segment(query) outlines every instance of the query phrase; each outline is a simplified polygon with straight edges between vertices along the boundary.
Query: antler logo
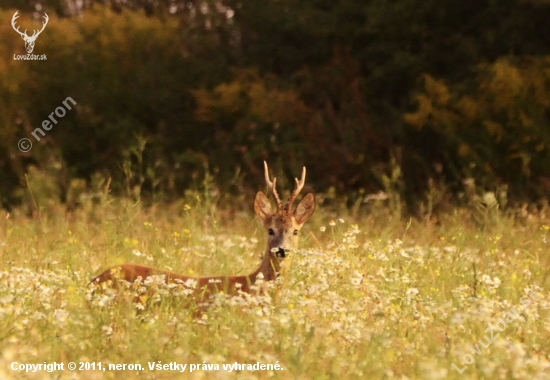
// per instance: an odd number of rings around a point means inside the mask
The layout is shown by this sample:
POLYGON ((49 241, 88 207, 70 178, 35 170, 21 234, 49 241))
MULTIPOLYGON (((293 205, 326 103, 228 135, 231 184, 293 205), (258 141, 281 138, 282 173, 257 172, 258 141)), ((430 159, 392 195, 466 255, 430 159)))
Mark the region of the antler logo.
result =
POLYGON ((11 24, 14 30, 19 33, 25 42, 25 48, 28 54, 32 53, 34 48, 35 42, 37 38, 45 28, 48 22, 49 18, 46 13, 44 17, 45 21, 43 24, 41 31, 34 30, 33 35, 29 36, 24 32, 20 32, 18 27, 16 27, 16 20, 19 16, 18 15, 18 11, 16 11, 11 20, 11 24))

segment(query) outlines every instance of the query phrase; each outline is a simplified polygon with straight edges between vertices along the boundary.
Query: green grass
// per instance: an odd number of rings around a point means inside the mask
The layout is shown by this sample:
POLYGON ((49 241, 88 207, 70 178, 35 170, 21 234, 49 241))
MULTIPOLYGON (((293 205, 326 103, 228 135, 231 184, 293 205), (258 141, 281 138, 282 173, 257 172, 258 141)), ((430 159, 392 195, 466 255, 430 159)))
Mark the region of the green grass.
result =
POLYGON ((87 202, 75 211, 67 214, 61 205, 54 205, 34 218, 0 210, 0 377, 10 379, 316 379, 497 379, 550 379, 549 344, 549 221, 542 213, 508 214, 497 211, 480 221, 471 210, 457 209, 439 217, 438 222, 393 220, 387 212, 354 212, 353 217, 342 206, 337 213, 321 206, 302 230, 301 250, 292 254, 283 277, 264 297, 217 298, 216 305, 198 319, 159 290, 143 312, 128 302, 114 302, 107 296, 96 295, 90 303, 87 282, 107 267, 127 262, 141 263, 190 275, 243 274, 255 269, 264 250, 265 232, 253 215, 252 206, 216 208, 196 197, 181 203, 144 208, 127 200, 104 198, 100 203, 87 202), (12 363, 99 362, 103 365, 140 363, 145 371, 74 371, 26 373, 9 369, 12 363), (202 371, 202 364, 231 364, 236 363, 280 364, 282 371, 202 371), (512 309, 518 314, 492 343, 483 348, 485 331, 512 309), (188 364, 186 372, 148 370, 148 362, 188 364), (460 375, 451 364, 463 369, 465 354, 471 354, 474 361, 460 375), (536 294, 529 305, 519 302, 529 289, 536 294), (200 364, 200 370, 189 373, 190 364, 200 364))

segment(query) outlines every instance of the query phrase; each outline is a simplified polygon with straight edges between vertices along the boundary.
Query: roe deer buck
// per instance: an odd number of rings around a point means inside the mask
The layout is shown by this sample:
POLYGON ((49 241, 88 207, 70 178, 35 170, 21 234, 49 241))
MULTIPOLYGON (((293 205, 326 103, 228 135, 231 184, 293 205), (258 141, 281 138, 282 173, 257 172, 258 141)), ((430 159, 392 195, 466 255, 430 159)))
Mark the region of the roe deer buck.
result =
POLYGON ((181 275, 175 273, 137 264, 124 264, 107 270, 91 280, 90 284, 100 284, 110 282, 115 287, 120 279, 132 283, 139 278, 143 280, 151 276, 163 276, 166 283, 186 284, 190 281, 194 283, 195 292, 206 298, 217 292, 222 291, 228 294, 236 294, 240 291, 250 293, 251 289, 258 279, 262 278, 266 281, 271 281, 276 279, 279 273, 281 264, 287 254, 287 250, 297 248, 299 231, 313 213, 315 208, 314 194, 309 193, 303 198, 293 212, 292 205, 305 183, 306 167, 303 168, 301 180, 295 179, 297 185, 284 206, 276 190, 276 177, 270 182, 267 164, 264 160, 265 179, 273 194, 277 209, 273 212, 270 202, 262 191, 257 192, 254 204, 255 213, 261 219, 268 234, 267 245, 263 259, 258 269, 249 275, 235 276, 222 276, 192 277, 181 275))

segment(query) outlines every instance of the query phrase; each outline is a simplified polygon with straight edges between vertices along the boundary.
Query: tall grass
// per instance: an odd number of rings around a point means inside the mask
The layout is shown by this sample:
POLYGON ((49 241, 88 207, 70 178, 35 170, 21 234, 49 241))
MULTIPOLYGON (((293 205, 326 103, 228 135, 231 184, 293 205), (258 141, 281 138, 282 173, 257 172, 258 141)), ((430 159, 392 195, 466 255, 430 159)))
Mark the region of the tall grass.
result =
POLYGON ((541 210, 507 213, 497 210, 482 210, 483 219, 478 218, 479 209, 454 209, 439 217, 438 224, 430 220, 400 220, 383 211, 365 213, 360 205, 351 216, 344 207, 320 207, 301 232, 301 250, 293 253, 282 277, 264 297, 216 298, 215 305, 198 318, 159 291, 144 310, 130 302, 116 302, 106 295, 90 296, 87 284, 92 277, 108 267, 125 262, 141 263, 190 275, 243 274, 256 269, 267 238, 259 220, 254 220, 252 204, 224 207, 198 193, 189 193, 178 203, 145 207, 138 202, 102 195, 70 212, 55 204, 30 218, 19 212, 0 212, 0 378, 8 379, 317 379, 462 379, 550 379, 549 256, 550 222, 541 210), (142 364, 144 371, 69 371, 28 373, 10 370, 11 364, 55 362, 101 362, 104 367, 110 364, 142 364), (212 371, 202 364, 235 364, 278 364, 284 369, 269 371, 212 371), (148 363, 199 364, 196 371, 149 370, 148 363), (518 316, 504 328, 497 323, 513 308, 518 316), (499 336, 489 344, 481 345, 490 325, 499 336), (530 290, 535 296, 529 304, 520 301, 530 290), (473 355, 473 364, 464 364, 465 354, 473 355), (464 371, 460 375, 453 364, 464 371))

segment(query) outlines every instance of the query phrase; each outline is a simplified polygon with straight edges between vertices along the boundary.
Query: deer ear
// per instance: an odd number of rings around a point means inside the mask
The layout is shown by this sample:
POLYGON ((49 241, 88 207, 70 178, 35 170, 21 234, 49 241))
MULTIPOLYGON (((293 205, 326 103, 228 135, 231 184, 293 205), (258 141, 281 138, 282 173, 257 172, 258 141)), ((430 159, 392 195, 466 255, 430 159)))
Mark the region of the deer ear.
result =
POLYGON ((273 215, 273 213, 271 205, 265 194, 261 191, 258 191, 254 203, 254 208, 256 215, 265 223, 269 223, 273 215))
POLYGON ((301 201, 296 208, 294 215, 297 223, 301 225, 302 224, 309 220, 315 209, 315 201, 313 193, 308 193, 301 201))

